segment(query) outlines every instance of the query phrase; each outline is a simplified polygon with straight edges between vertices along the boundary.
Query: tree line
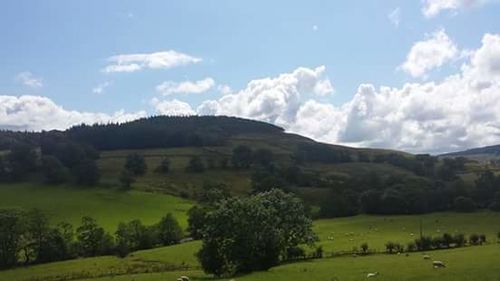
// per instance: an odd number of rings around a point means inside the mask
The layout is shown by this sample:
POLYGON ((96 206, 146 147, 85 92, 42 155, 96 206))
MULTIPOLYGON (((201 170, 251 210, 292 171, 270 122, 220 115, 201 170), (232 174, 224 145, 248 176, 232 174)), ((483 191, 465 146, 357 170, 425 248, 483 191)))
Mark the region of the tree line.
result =
POLYGON ((34 209, 28 211, 17 209, 0 209, 0 268, 4 269, 21 264, 33 264, 72 259, 79 257, 90 257, 113 254, 122 257, 133 251, 175 244, 179 243, 183 237, 183 232, 176 219, 170 213, 163 217, 158 223, 148 226, 144 225, 140 220, 133 220, 129 222, 119 224, 113 236, 105 231, 103 227, 99 226, 95 219, 87 216, 82 218, 81 224, 76 229, 69 223, 60 223, 55 226, 50 225, 47 217, 40 210, 34 209))

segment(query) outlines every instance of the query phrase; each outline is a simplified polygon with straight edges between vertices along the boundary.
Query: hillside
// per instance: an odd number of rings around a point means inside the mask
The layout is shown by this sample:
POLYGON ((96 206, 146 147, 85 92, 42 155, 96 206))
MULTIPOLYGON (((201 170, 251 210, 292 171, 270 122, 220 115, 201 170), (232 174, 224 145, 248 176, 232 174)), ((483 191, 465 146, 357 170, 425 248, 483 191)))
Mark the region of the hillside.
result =
POLYGON ((500 145, 492 145, 494 146, 489 146, 469 149, 467 150, 449 153, 438 155, 441 157, 464 157, 476 161, 486 163, 496 164, 500 158, 500 145))
MULTIPOLYGON (((164 193, 195 200, 207 185, 223 185, 232 194, 247 194, 256 188, 264 189, 278 186, 297 193, 310 205, 318 207, 325 203, 331 204, 332 196, 354 205, 353 210, 328 210, 339 215, 352 215, 358 212, 358 197, 370 188, 382 191, 390 188, 392 196, 408 202, 394 210, 374 210, 374 212, 387 212, 406 213, 448 210, 454 195, 450 194, 448 200, 437 203, 433 207, 414 205, 415 197, 436 197, 438 193, 447 192, 446 186, 451 186, 459 178, 465 179, 465 185, 472 185, 475 177, 463 163, 441 162, 429 155, 414 155, 398 151, 356 148, 320 143, 299 135, 286 133, 282 128, 267 123, 225 116, 201 116, 179 117, 157 116, 120 124, 80 125, 64 131, 36 132, 0 132, 0 147, 5 154, 18 144, 29 144, 42 154, 53 155, 72 171, 79 167, 73 158, 88 158, 90 162, 96 161, 100 174, 99 185, 108 188, 119 188, 121 175, 128 156, 134 154, 144 158, 147 168, 144 174, 136 175, 132 184, 133 189, 151 192, 164 193), (246 167, 234 167, 234 150, 245 146, 252 154, 246 167), (204 170, 196 172, 188 171, 188 166, 195 157, 204 170), (169 165, 169 173, 157 173, 157 168, 167 158, 169 165)), ((41 174, 32 172, 22 177, 40 183, 41 174)), ((474 173, 483 168, 475 166, 474 173)), ((73 180, 70 184, 78 184, 73 180)))

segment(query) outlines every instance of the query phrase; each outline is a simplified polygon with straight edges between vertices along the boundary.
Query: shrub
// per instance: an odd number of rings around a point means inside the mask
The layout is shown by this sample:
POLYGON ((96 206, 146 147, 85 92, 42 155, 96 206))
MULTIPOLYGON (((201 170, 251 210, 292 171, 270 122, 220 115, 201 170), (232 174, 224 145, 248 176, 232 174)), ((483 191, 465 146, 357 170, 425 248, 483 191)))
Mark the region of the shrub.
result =
POLYGON ((396 247, 396 244, 393 242, 390 241, 385 244, 386 250, 389 254, 392 254, 394 251, 396 247))
POLYGON ((365 242, 366 243, 362 243, 361 246, 360 246, 363 253, 363 254, 367 254, 369 249, 369 247, 367 243, 365 242))
POLYGON ((476 207, 476 205, 474 201, 470 198, 462 196, 458 196, 460 197, 455 198, 454 203, 454 207, 456 211, 461 212, 471 212, 475 211, 476 207))
POLYGON ((140 155, 136 153, 132 153, 134 154, 129 154, 126 159, 126 164, 125 162, 124 168, 130 171, 135 175, 142 175, 146 173, 147 167, 144 157, 144 156, 140 155))
POLYGON ((416 244, 418 250, 421 251, 430 250, 432 246, 432 238, 428 236, 424 236, 421 238, 419 238, 415 240, 415 244, 416 244))
POLYGON ((191 158, 186 169, 187 172, 196 173, 200 173, 204 171, 205 169, 205 167, 200 157, 199 156, 195 156, 191 158))
POLYGON ((466 243, 466 239, 464 234, 457 234, 453 236, 453 241, 457 247, 463 247, 466 243))
POLYGON ((475 245, 479 244, 480 238, 478 234, 471 234, 469 237, 469 244, 474 245, 475 245))
POLYGON ((479 244, 483 245, 481 244, 486 243, 486 235, 484 234, 480 234, 479 237, 479 244))
POLYGON ((170 160, 167 158, 163 158, 159 165, 155 170, 155 172, 163 174, 167 174, 170 170, 170 160))
POLYGON ((407 251, 409 252, 413 252, 417 250, 417 246, 415 242, 409 242, 407 245, 407 251))
POLYGON ((294 259, 301 258, 305 257, 305 253, 304 249, 303 249, 299 247, 289 247, 291 248, 287 248, 286 253, 287 251, 287 259, 294 259))

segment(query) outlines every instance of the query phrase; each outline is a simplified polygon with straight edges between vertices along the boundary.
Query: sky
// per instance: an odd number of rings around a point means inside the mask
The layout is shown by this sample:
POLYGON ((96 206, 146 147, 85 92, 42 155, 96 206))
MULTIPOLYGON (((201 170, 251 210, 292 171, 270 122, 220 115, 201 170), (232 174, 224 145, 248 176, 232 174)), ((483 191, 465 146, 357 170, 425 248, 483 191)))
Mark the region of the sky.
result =
POLYGON ((401 1, 389 0, 319 1, 153 1, 102 0, 74 1, 5 0, 0 2, 0 129, 36 131, 67 128, 80 123, 122 122, 153 115, 229 115, 269 122, 280 126, 289 132, 301 134, 319 141, 358 147, 389 148, 418 153, 441 153, 500 143, 500 2, 493 0, 443 0, 401 1))

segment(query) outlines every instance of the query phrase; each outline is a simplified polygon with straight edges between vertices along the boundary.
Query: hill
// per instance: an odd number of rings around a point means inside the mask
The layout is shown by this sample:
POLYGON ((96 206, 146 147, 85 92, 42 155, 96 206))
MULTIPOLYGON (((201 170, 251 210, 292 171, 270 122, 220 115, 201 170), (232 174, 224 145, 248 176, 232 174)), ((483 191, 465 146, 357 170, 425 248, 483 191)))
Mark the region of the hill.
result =
MULTIPOLYGON (((475 167, 474 174, 459 160, 442 162, 430 155, 414 155, 399 151, 357 148, 321 143, 299 135, 287 133, 281 128, 267 123, 225 116, 200 116, 178 117, 155 116, 121 124, 80 125, 64 131, 36 132, 0 132, 0 147, 5 155, 19 144, 28 144, 35 148, 38 154, 52 156, 60 160, 77 178, 70 180, 69 185, 79 185, 84 181, 93 161, 98 166, 100 177, 99 186, 114 189, 120 188, 120 179, 129 155, 136 154, 143 158, 147 168, 145 174, 134 175, 133 189, 150 192, 167 193, 196 201, 207 186, 223 186, 232 194, 245 194, 278 186, 298 194, 316 210, 321 206, 323 216, 341 216, 357 214, 361 208, 359 204, 361 195, 367 191, 374 190, 378 192, 373 194, 376 200, 393 200, 403 203, 393 210, 375 209, 367 211, 374 213, 412 213, 445 210, 449 209, 456 194, 453 190, 462 177, 467 190, 473 190, 475 174, 482 167, 475 167), (248 152, 246 163, 235 163, 235 151, 243 146, 248 152), (157 169, 166 158, 169 164, 168 173, 157 173, 157 169), (194 172, 188 167, 194 159, 202 169, 194 172), (341 210, 329 206, 343 205, 341 210), (435 203, 435 198, 447 198, 435 203)), ((44 181, 41 166, 37 172, 24 171, 22 178, 39 183, 44 181)), ((7 157, 0 157, 0 182, 2 177, 2 159, 7 157)), ((44 163, 32 163, 32 170, 44 163)), ((390 204, 376 203, 382 207, 390 204)))
POLYGON ((489 146, 469 149, 467 150, 449 153, 438 155, 443 158, 446 157, 464 157, 476 161, 486 163, 491 163, 496 164, 500 158, 500 145, 492 145, 494 146, 489 146))

